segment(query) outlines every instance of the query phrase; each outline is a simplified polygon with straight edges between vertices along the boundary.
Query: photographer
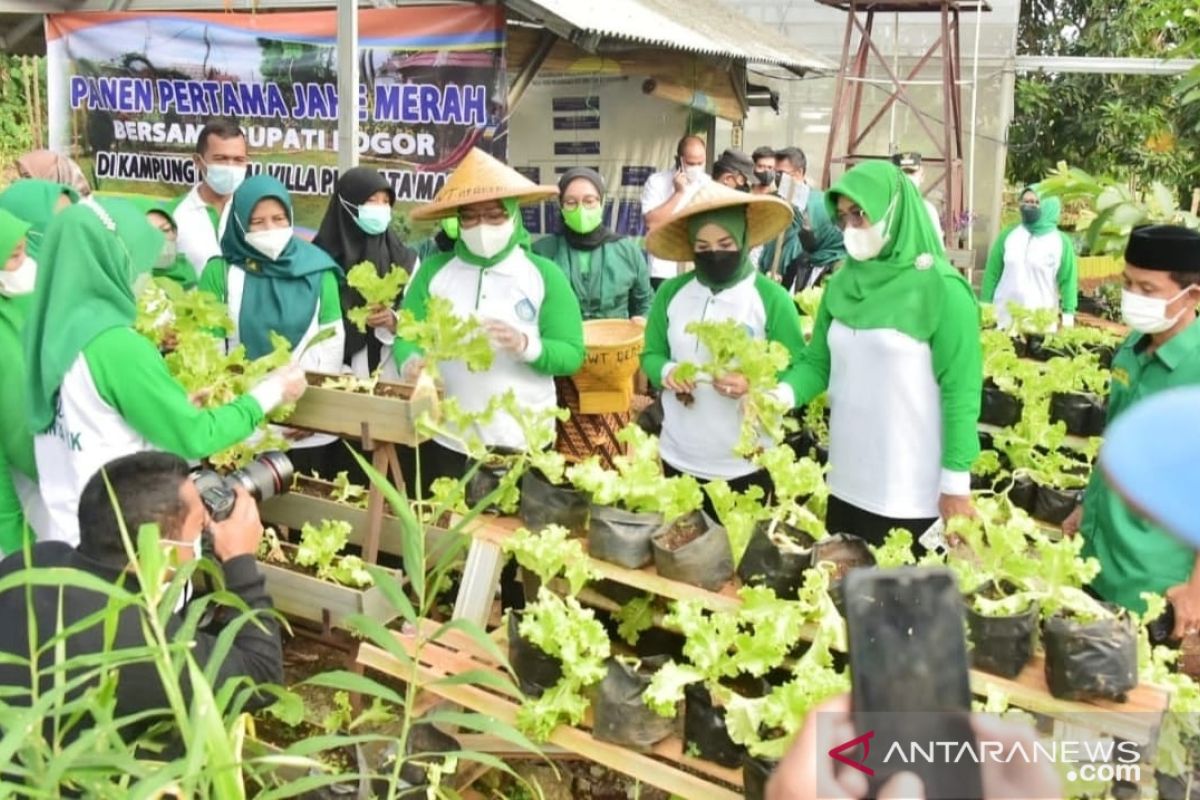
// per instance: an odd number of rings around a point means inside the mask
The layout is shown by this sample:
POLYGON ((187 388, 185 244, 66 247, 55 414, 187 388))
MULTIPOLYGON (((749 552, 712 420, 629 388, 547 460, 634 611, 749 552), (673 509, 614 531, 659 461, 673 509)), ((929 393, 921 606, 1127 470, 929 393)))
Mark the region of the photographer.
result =
MULTIPOLYGON (((226 590, 239 598, 255 615, 242 623, 216 672, 215 687, 232 678, 245 677, 256 683, 282 680, 281 633, 254 558, 263 532, 254 500, 240 487, 231 514, 221 522, 212 521, 183 459, 166 453, 142 452, 111 461, 88 480, 81 497, 79 512, 81 535, 77 548, 55 540, 33 544, 28 554, 18 551, 0 562, 0 582, 27 567, 73 569, 116 585, 136 595, 139 591, 115 509, 120 508, 125 530, 135 543, 141 525, 157 525, 165 556, 177 566, 200 557, 201 532, 210 531, 216 559, 220 562, 226 590)), ((111 599, 104 593, 78 587, 66 578, 61 584, 19 583, 0 595, 0 675, 0 686, 9 687, 4 703, 27 706, 31 697, 18 695, 18 687, 29 686, 38 696, 56 684, 56 647, 44 647, 59 631, 75 628, 65 640, 64 660, 145 647, 149 637, 144 604, 111 599), (30 686, 32 670, 26 662, 36 647, 39 652, 37 686, 30 686), (116 608, 117 619, 112 621, 105 607, 116 608), (28 628, 31 619, 38 628, 31 633, 28 628)), ((168 698, 155 662, 147 658, 119 666, 114 719, 161 708, 163 715, 151 715, 122 730, 127 741, 170 712, 168 698)), ((188 644, 197 664, 204 670, 218 648, 218 635, 198 631, 188 644)), ((165 623, 166 638, 175 643, 185 619, 179 609, 165 623)), ((186 668, 179 673, 184 702, 190 703, 191 691, 186 668)), ((95 689, 100 678, 75 690, 80 693, 95 689)))

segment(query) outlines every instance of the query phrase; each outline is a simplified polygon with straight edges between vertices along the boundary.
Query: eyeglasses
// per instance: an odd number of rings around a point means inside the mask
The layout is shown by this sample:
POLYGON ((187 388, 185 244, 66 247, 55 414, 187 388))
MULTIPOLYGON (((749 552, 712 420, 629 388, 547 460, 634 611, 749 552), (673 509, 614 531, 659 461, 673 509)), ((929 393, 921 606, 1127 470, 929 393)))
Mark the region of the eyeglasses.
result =
POLYGON ((847 226, 856 227, 864 227, 870 224, 870 221, 864 210, 858 208, 843 212, 838 211, 836 223, 839 228, 844 230, 847 226))
POLYGON ((499 209, 491 210, 481 213, 475 210, 460 210, 458 215, 459 223, 462 228, 472 228, 482 223, 490 225, 498 225, 502 224, 509 219, 508 213, 501 208, 499 209))
POLYGON ((595 195, 588 195, 581 198, 566 198, 561 201, 562 209, 566 211, 573 211, 581 207, 591 210, 598 208, 601 204, 601 198, 595 195))

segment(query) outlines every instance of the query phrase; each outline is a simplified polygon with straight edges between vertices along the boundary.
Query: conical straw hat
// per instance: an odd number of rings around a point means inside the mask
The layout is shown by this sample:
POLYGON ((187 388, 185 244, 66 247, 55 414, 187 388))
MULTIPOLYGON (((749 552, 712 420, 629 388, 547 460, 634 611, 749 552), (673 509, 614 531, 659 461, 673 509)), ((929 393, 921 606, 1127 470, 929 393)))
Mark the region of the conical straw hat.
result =
POLYGON ((410 214, 410 218, 417 221, 442 219, 454 215, 459 207, 476 203, 513 198, 522 204, 538 202, 559 195, 557 187, 535 184, 510 167, 478 148, 472 148, 456 168, 431 202, 415 209, 410 214))
POLYGON ((791 224, 794 213, 790 203, 772 195, 755 195, 734 190, 714 181, 706 184, 698 190, 687 204, 666 221, 649 232, 646 239, 647 250, 654 256, 670 261, 691 262, 695 253, 688 234, 688 219, 697 214, 716 209, 733 206, 745 206, 747 218, 747 250, 775 237, 791 224))

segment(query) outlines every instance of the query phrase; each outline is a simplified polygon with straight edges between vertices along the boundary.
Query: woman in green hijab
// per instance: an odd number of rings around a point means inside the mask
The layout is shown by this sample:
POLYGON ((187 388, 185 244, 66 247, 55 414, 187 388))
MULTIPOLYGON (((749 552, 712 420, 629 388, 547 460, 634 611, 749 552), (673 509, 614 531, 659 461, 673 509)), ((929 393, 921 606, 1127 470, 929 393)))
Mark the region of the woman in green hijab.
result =
POLYGON ((0 194, 0 208, 8 211, 31 225, 27 238, 27 250, 32 258, 37 259, 47 227, 56 214, 79 200, 77 192, 69 186, 40 179, 21 179, 14 182, 0 194))
MULTIPOLYGON (((702 187, 684 209, 648 235, 647 248, 652 255, 672 262, 694 262, 695 270, 668 280, 659 287, 648 319, 641 365, 650 382, 662 391, 663 421, 659 449, 667 474, 688 473, 703 481, 723 479, 737 492, 757 484, 770 496, 774 491, 766 472, 733 451, 740 437, 743 413, 742 400, 751 387, 741 374, 729 374, 708 382, 677 379, 675 370, 681 362, 706 363, 711 357, 687 326, 694 321, 736 321, 755 338, 777 341, 786 347, 794 365, 804 349, 797 308, 786 290, 756 270, 749 258, 751 248, 777 235, 791 223, 793 211, 786 202, 768 195, 751 195, 713 183, 702 187)), ((788 408, 794 407, 791 366, 781 374, 778 395, 788 408)), ((706 497, 706 511, 715 516, 710 500, 706 497)))
POLYGON ((939 519, 970 513, 969 470, 979 451, 977 424, 983 383, 978 306, 968 283, 949 263, 937 240, 919 191, 894 165, 879 160, 854 167, 835 183, 826 196, 829 212, 843 229, 848 257, 843 267, 833 274, 821 299, 811 342, 804 355, 796 395, 802 405, 828 389, 830 420, 828 530, 856 535, 880 545, 891 528, 905 528, 918 537, 939 519))
POLYGON ((1032 185, 1024 190, 1020 198, 1021 222, 1003 231, 990 250, 981 289, 981 299, 996 306, 999 327, 1006 328, 1012 323, 1008 307, 1012 303, 1027 309, 1061 309, 1063 327, 1073 326, 1078 294, 1078 275, 1075 252, 1070 238, 1058 229, 1062 201, 1056 197, 1042 197, 1032 185))
POLYGON ((169 372, 156 347, 132 328, 136 314, 135 281, 151 271, 162 250, 163 237, 131 203, 113 198, 83 200, 56 216, 46 230, 37 289, 24 333, 27 399, 42 497, 50 513, 52 530, 46 537, 78 544, 77 504, 84 485, 105 464, 120 456, 156 448, 190 459, 200 459, 240 442, 252 433, 268 411, 300 396, 305 386, 303 375, 288 367, 268 377, 249 394, 218 408, 199 410, 169 372))
MULTIPOLYGON (((273 351, 272 332, 286 338, 294 353, 304 353, 296 363, 308 370, 336 374, 342 371, 344 333, 339 287, 340 268, 329 254, 294 234, 293 207, 289 193, 280 181, 264 173, 246 179, 233 194, 230 218, 222 238, 223 259, 210 260, 200 278, 199 288, 210 292, 227 305, 234 329, 224 332, 228 351, 242 344, 249 359, 259 358, 273 351), (335 331, 330 338, 306 350, 307 343, 327 329, 335 331)), ((334 448, 341 448, 334 436, 325 435, 300 436, 284 431, 292 441, 292 458, 297 470, 327 475, 334 448)))
POLYGON ((154 277, 166 278, 180 284, 185 290, 195 287, 197 279, 195 271, 186 257, 176 247, 178 228, 170 209, 171 201, 147 195, 131 195, 126 198, 145 214, 148 222, 163 233, 165 240, 163 250, 152 271, 154 277))
POLYGON ((631 238, 618 235, 603 225, 604 201, 604 181, 595 170, 580 167, 567 170, 559 181, 560 205, 564 228, 560 234, 543 237, 533 245, 533 252, 556 262, 569 279, 580 305, 584 320, 603 319, 644 319, 648 313, 653 295, 650 284, 648 263, 640 246, 631 238))
POLYGON ((11 553, 21 547, 27 524, 36 530, 45 527, 45 512, 38 490, 32 437, 25 421, 26 414, 22 333, 32 300, 38 265, 27 253, 26 238, 30 224, 0 208, 0 362, 3 366, 4 379, 0 381, 0 417, 5 421, 0 430, 0 554, 11 553))

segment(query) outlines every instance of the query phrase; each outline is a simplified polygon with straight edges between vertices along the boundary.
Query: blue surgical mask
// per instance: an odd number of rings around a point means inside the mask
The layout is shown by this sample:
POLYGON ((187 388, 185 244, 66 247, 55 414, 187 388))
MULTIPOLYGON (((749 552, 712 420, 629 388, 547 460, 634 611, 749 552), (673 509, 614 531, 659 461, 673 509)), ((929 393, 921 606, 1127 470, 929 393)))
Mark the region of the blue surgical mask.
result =
POLYGON ((217 194, 223 196, 232 195, 245 179, 247 170, 247 165, 206 164, 207 167, 204 178, 206 184, 217 194))
POLYGON ((392 210, 390 206, 382 204, 366 204, 358 206, 354 214, 355 222, 362 231, 369 235, 377 235, 382 234, 388 230, 392 217, 392 210))

